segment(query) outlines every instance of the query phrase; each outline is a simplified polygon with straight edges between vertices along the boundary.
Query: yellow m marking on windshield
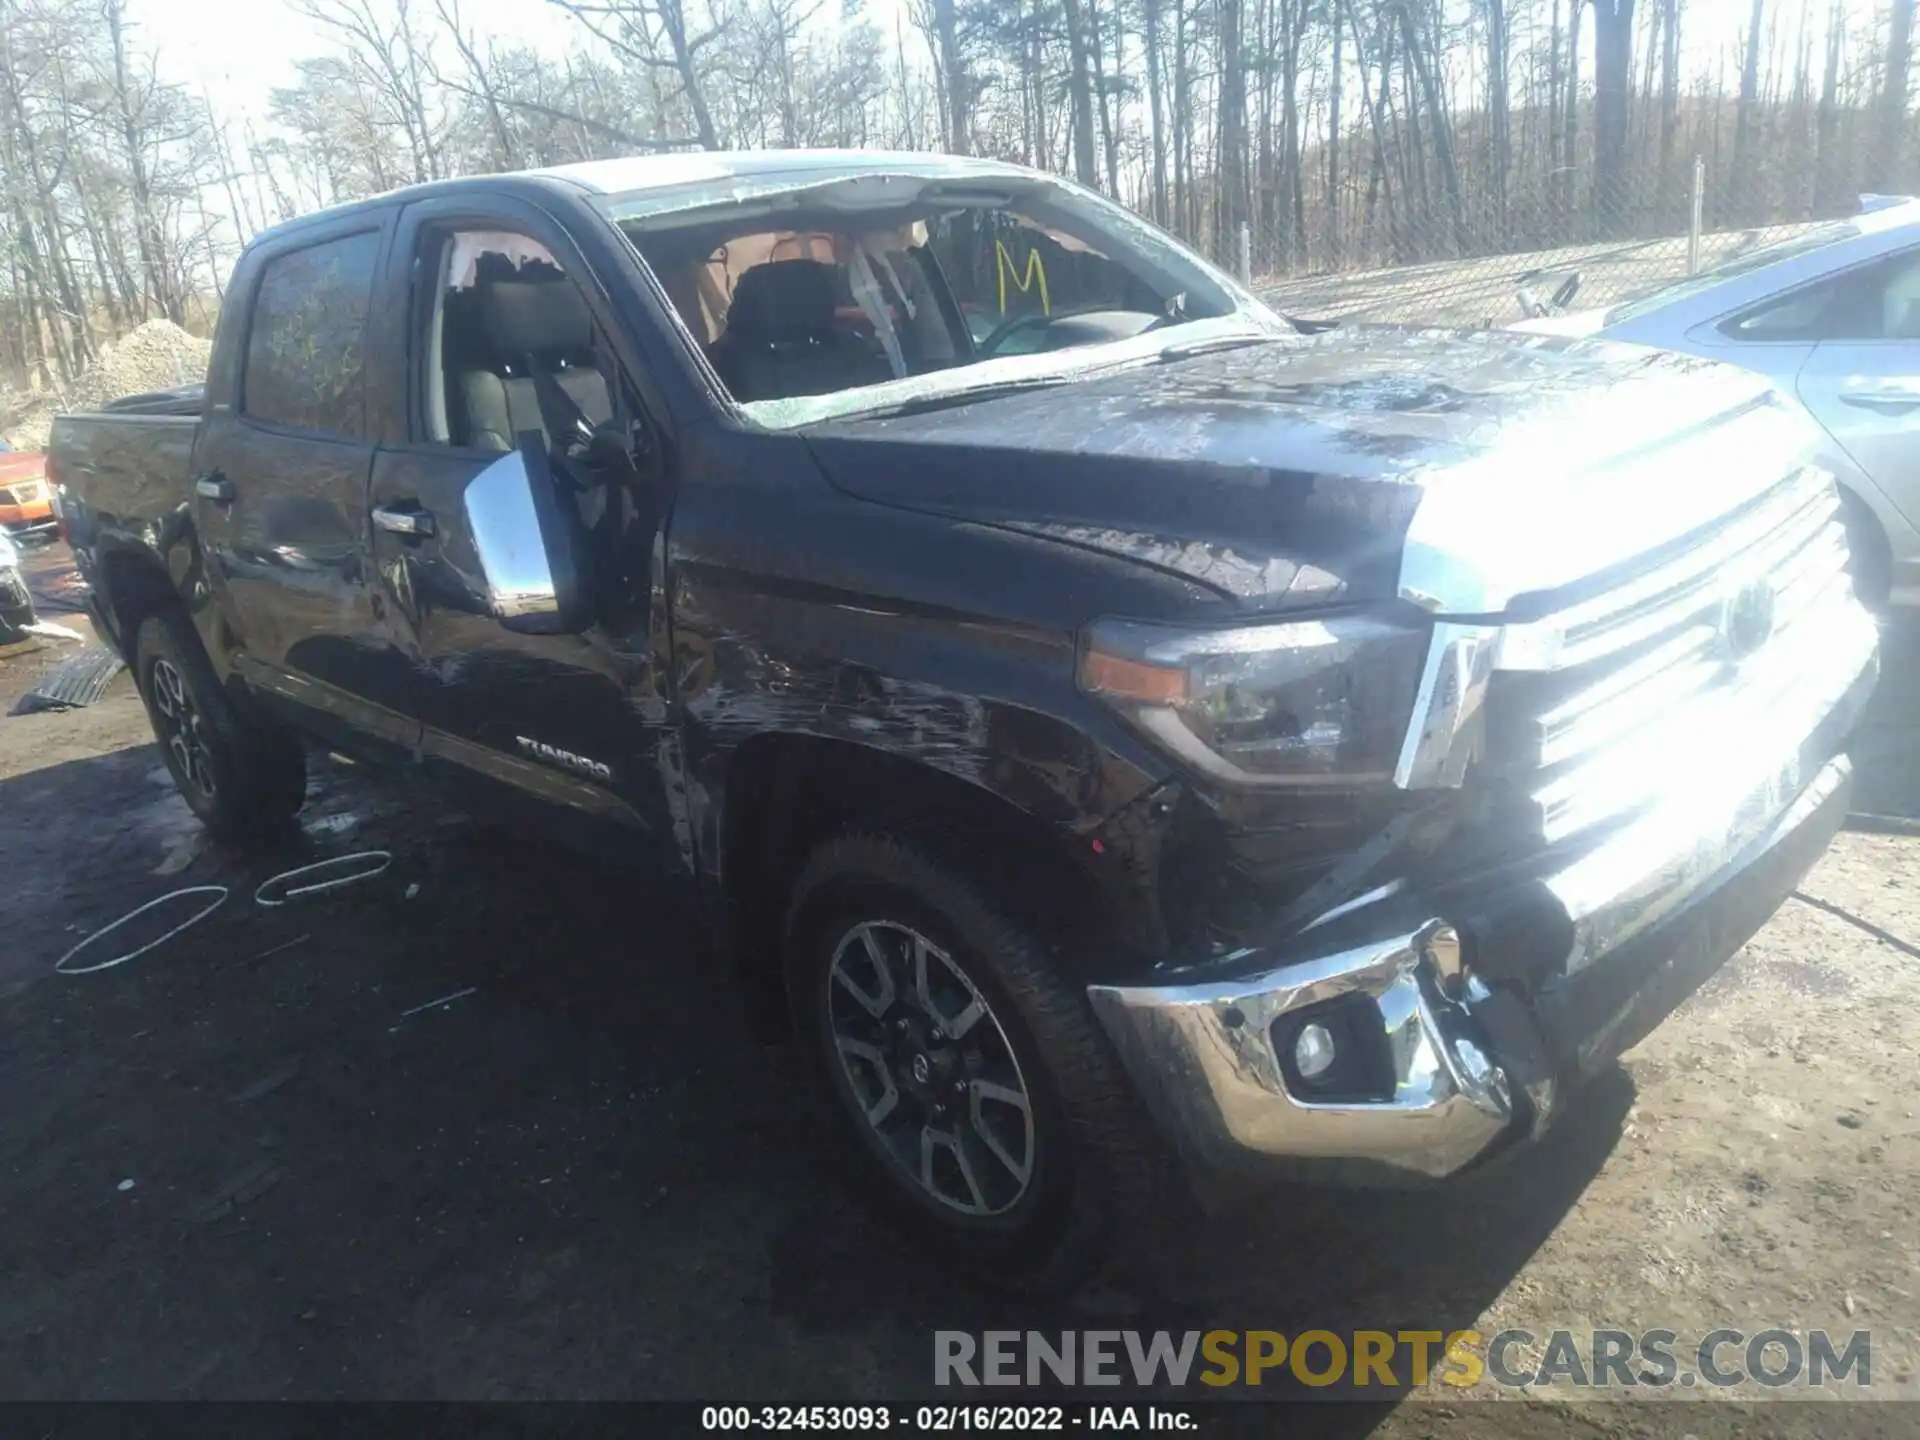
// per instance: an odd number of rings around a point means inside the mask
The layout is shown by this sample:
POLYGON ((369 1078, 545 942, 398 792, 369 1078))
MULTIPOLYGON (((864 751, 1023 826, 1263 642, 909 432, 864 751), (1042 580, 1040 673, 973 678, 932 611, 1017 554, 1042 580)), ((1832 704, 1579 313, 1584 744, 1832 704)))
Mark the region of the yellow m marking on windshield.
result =
POLYGON ((1010 277, 1018 293, 1028 294, 1037 284, 1042 313, 1050 315, 1050 302, 1045 267, 1039 249, 1029 249, 1024 277, 1019 272, 1019 268, 1002 240, 996 239, 996 273, 998 292, 999 313, 1005 315, 1007 311, 1007 285, 1010 277))

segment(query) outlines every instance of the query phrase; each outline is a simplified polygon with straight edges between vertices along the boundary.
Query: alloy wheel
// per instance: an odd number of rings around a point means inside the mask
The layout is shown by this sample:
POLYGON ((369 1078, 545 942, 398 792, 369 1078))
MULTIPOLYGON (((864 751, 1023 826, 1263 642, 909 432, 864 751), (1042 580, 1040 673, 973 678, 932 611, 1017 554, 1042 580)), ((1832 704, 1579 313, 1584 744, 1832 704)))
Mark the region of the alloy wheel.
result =
POLYGON ((831 1041, 847 1099, 895 1171, 940 1205, 968 1217, 994 1217, 1010 1210, 1030 1191, 1035 1175, 1036 1142, 1033 1101, 1009 1038, 987 1000, 951 955, 908 924, 876 919, 855 924, 842 935, 828 967, 824 1000, 831 1041))
POLYGON ((154 708, 160 717, 166 745, 176 762, 180 773, 204 796, 211 799, 216 791, 200 713, 177 669, 167 658, 156 658, 150 670, 150 684, 154 708))

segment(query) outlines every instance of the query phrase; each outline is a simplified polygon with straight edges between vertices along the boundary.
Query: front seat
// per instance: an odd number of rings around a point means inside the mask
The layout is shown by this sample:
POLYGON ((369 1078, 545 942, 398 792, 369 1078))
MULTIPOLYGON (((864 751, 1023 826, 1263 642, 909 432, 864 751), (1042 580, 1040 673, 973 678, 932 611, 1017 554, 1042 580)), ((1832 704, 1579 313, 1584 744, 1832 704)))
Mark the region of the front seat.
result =
POLYGON ((457 383, 466 418, 468 444, 503 451, 513 449, 518 433, 540 430, 551 448, 555 435, 574 431, 580 419, 591 429, 612 419, 611 392, 594 359, 592 314, 576 288, 567 281, 512 280, 483 284, 479 296, 481 325, 490 366, 460 371, 457 383), (538 376, 543 374, 552 381, 544 405, 538 376))
POLYGON ((885 381, 893 377, 886 360, 858 338, 835 326, 838 267, 808 258, 767 262, 744 271, 734 288, 724 333, 710 350, 711 360, 737 400, 750 401, 816 395, 885 381))

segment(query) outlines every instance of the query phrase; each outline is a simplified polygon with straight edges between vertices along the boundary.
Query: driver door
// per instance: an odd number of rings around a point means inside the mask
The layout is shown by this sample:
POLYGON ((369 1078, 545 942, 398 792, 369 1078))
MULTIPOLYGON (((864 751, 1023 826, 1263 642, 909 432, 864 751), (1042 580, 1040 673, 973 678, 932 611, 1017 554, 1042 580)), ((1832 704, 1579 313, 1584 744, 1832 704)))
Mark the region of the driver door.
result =
POLYGON ((543 215, 509 203, 419 202, 403 211, 392 256, 413 277, 406 326, 408 397, 374 459, 369 491, 374 585, 389 622, 412 713, 421 723, 420 760, 475 807, 562 828, 593 848, 675 866, 681 854, 666 806, 661 747, 677 744, 652 643, 656 605, 648 568, 663 487, 635 453, 660 454, 608 338, 605 307, 585 277, 589 268, 543 215), (489 613, 463 497, 474 476, 512 456, 523 436, 546 452, 564 506, 573 507, 584 541, 595 618, 582 634, 537 635, 508 632, 489 613))

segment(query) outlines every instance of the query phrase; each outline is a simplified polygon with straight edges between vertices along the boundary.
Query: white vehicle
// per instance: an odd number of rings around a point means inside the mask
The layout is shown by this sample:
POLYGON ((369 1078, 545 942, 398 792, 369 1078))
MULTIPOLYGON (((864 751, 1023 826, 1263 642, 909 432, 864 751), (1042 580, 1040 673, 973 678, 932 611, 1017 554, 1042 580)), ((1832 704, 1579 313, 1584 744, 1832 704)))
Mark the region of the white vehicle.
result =
POLYGON ((32 597, 24 578, 20 553, 12 540, 4 531, 0 531, 0 644, 9 644, 23 638, 26 628, 35 618, 32 597))
POLYGON ((1860 216, 1815 226, 1784 242, 1745 254, 1644 297, 1608 308, 1527 319, 1512 328, 1535 333, 1620 340, 1727 361, 1761 373, 1805 404, 1834 442, 1828 461, 1841 483, 1861 594, 1872 603, 1920 604, 1920 200, 1866 197, 1860 216))

